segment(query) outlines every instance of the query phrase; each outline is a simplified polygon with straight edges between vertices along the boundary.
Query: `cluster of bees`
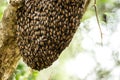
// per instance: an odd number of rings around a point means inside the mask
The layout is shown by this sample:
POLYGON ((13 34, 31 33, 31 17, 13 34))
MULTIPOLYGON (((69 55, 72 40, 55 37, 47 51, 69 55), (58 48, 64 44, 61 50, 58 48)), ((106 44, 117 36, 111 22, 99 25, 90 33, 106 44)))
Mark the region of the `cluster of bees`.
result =
POLYGON ((23 6, 18 9, 17 12, 17 33, 16 31, 17 36, 17 40, 18 46, 20 49, 20 54, 22 55, 24 62, 26 62, 28 66, 29 66, 33 69, 37 70, 41 70, 50 66, 54 61, 58 59, 59 56, 66 47, 68 46, 72 39, 74 34, 76 31, 80 23, 80 20, 84 12, 84 8, 85 0, 25 0, 23 6))

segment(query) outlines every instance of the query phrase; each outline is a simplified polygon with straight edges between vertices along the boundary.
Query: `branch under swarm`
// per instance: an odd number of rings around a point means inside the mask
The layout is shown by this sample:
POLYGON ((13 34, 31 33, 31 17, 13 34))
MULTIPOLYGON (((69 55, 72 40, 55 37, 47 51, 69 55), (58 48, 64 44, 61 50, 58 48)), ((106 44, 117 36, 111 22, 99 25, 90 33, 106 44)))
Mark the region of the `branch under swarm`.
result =
POLYGON ((20 57, 18 46, 17 48, 16 40, 15 31, 16 31, 15 27, 16 17, 16 11, 19 7, 21 3, 22 5, 22 0, 14 0, 16 1, 11 0, 10 2, 11 4, 7 6, 7 8, 4 12, 2 20, 0 23, 0 80, 5 80, 9 79, 9 78, 12 74, 16 68, 18 62, 21 56, 20 57))

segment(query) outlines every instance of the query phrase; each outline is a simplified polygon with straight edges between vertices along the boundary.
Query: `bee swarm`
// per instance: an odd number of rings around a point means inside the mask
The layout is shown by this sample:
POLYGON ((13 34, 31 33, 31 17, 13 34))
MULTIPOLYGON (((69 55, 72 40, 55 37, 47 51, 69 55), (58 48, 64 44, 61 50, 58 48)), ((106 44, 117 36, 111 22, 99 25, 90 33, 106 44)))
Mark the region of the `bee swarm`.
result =
POLYGON ((83 13, 84 15, 84 5, 86 0, 25 0, 23 6, 18 9, 17 12, 17 33, 16 33, 18 38, 17 39, 18 47, 20 48, 20 52, 23 58, 24 62, 26 62, 28 66, 30 66, 32 69, 41 70, 50 66, 56 60, 57 60, 61 52, 68 46, 72 39, 74 34, 76 31, 80 23, 80 18, 81 20, 83 13))

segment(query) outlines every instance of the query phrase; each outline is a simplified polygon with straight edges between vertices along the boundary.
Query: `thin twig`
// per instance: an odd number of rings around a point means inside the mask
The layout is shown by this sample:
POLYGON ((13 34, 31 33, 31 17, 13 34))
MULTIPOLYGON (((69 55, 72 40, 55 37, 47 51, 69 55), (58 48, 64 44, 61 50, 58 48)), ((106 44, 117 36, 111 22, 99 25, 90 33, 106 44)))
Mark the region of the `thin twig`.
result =
POLYGON ((99 20, 98 15, 96 3, 96 0, 94 0, 94 3, 95 13, 98 25, 100 31, 101 43, 102 47, 103 45, 103 40, 102 42, 103 38, 102 31, 99 20))

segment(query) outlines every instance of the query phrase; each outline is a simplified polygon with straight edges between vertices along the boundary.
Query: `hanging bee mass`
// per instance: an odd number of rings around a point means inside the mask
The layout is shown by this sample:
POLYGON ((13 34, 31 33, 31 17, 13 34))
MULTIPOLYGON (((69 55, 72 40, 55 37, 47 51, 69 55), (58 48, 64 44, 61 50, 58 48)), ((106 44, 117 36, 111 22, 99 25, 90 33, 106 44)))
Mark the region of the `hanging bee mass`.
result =
POLYGON ((57 60, 61 52, 68 46, 72 39, 74 34, 76 31, 80 23, 80 18, 81 20, 83 13, 84 15, 84 9, 85 1, 87 0, 25 0, 23 6, 18 9, 17 12, 17 32, 16 30, 17 36, 17 42, 18 46, 20 49, 20 53, 22 56, 25 63, 33 69, 40 70, 41 70, 50 66, 56 60, 57 60))

